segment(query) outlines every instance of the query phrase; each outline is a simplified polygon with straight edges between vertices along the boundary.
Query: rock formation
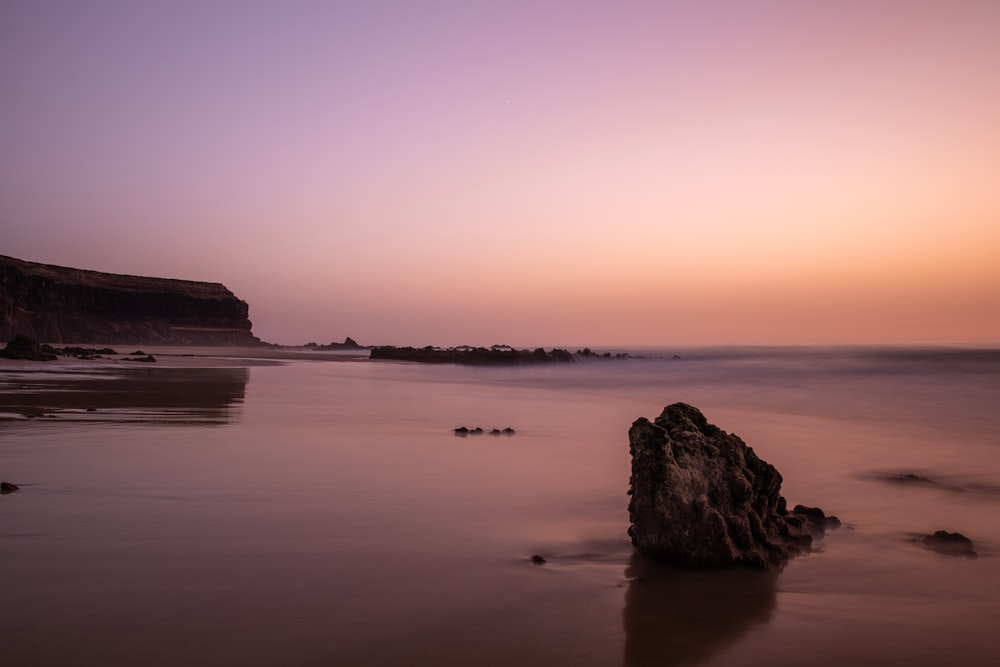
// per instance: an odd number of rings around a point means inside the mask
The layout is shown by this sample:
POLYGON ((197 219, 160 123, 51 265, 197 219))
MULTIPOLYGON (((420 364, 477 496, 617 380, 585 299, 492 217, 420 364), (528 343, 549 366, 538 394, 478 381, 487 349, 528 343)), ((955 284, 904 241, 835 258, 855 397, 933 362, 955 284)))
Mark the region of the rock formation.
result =
POLYGON ((973 541, 960 533, 938 530, 932 534, 924 536, 919 539, 920 543, 927 548, 947 555, 958 556, 962 556, 975 559, 978 555, 974 548, 973 541))
POLYGON ((325 345, 312 342, 307 343, 302 347, 318 350, 357 350, 368 349, 368 346, 359 345, 352 337, 346 337, 343 343, 333 342, 325 345))
POLYGON ((49 343, 86 343, 91 342, 125 344, 141 343, 179 345, 255 345, 261 342, 252 335, 247 305, 221 284, 112 274, 41 264, 0 256, 0 340, 11 340, 18 334, 49 343))
POLYGON ((18 334, 9 342, 3 350, 0 350, 0 358, 34 361, 53 361, 58 358, 55 350, 50 346, 41 344, 24 335, 18 334))
POLYGON ((574 356, 565 349, 553 348, 550 352, 541 347, 533 350, 521 350, 503 346, 494 346, 490 348, 462 346, 443 349, 431 346, 421 348, 388 346, 376 346, 371 349, 370 358, 375 359, 409 361, 425 363, 448 363, 470 365, 518 365, 556 363, 571 363, 575 361, 574 356))
POLYGON ((775 468, 759 458, 741 439, 710 424, 698 409, 680 402, 667 406, 654 423, 643 417, 634 422, 629 432, 632 467, 629 495, 630 536, 637 550, 653 559, 688 568, 721 568, 741 566, 764 570, 785 564, 791 556, 810 550, 813 534, 821 536, 824 529, 840 524, 834 517, 826 517, 820 509, 800 506, 790 513, 780 492, 781 476, 775 468))

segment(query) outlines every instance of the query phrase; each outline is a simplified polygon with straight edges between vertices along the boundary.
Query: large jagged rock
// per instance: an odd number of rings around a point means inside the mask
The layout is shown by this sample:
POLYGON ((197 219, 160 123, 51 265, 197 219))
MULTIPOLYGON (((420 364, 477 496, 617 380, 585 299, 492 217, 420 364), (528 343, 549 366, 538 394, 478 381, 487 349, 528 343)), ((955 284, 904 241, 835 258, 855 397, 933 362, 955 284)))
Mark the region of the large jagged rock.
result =
POLYGON ((16 334, 51 343, 162 344, 173 345, 255 345, 261 342, 252 335, 247 305, 221 284, 112 274, 28 262, 0 255, 0 340, 11 340, 16 334))
POLYGON ((631 524, 628 532, 637 550, 657 560, 688 568, 721 568, 743 566, 764 570, 785 564, 791 556, 810 550, 813 535, 821 535, 825 527, 839 525, 835 517, 826 517, 820 509, 797 506, 791 514, 780 492, 782 477, 774 467, 759 458, 740 438, 711 425, 699 410, 687 404, 676 403, 666 407, 654 423, 643 417, 634 422, 629 433, 632 467, 629 510, 631 524))

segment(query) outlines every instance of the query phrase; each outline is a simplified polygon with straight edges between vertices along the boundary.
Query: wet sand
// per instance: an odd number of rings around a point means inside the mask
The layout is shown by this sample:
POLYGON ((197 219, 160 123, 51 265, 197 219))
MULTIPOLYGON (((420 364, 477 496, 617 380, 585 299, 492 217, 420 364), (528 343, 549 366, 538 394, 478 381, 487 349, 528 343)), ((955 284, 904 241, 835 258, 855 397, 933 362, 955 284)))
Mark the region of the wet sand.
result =
POLYGON ((0 477, 23 488, 0 498, 0 615, 5 659, 19 665, 175 664, 308 665, 884 665, 993 664, 1000 614, 999 529, 993 519, 1000 503, 996 368, 988 366, 855 372, 793 358, 748 364, 721 360, 487 370, 359 361, 332 364, 307 352, 257 350, 143 348, 159 360, 155 365, 115 360, 0 363, 0 477), (818 505, 842 517, 848 526, 827 536, 820 550, 778 572, 690 573, 664 568, 634 556, 626 537, 627 424, 673 400, 688 400, 723 428, 737 433, 784 474, 788 500, 818 505), (977 559, 941 555, 914 544, 912 534, 942 528, 963 531, 976 541, 977 559), (511 438, 453 437, 459 424, 517 428, 511 438), (942 483, 901 485, 885 475, 908 470, 942 483))

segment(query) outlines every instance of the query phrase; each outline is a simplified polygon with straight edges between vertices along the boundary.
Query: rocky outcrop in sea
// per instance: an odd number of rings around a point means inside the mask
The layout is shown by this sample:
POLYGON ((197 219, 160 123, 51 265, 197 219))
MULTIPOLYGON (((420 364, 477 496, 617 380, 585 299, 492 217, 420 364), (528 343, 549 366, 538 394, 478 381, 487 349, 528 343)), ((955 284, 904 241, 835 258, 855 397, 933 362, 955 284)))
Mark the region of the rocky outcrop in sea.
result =
POLYGON ((497 345, 490 348, 463 346, 448 348, 439 348, 431 346, 420 348, 410 347, 380 346, 372 347, 370 355, 371 359, 406 361, 425 363, 446 363, 470 365, 518 365, 556 363, 571 363, 575 361, 572 353, 556 347, 547 352, 543 347, 530 350, 497 345))
POLYGON ((13 337, 0 352, 0 358, 30 361, 53 361, 57 359, 57 353, 51 346, 39 343, 26 336, 19 334, 13 337))
POLYGON ((654 559, 687 568, 724 568, 742 566, 757 569, 780 567, 792 557, 810 550, 815 536, 820 538, 826 529, 839 526, 839 521, 815 507, 797 506, 790 512, 780 491, 782 476, 773 466, 764 461, 738 437, 711 425, 697 408, 683 403, 669 404, 653 422, 643 417, 634 422, 629 432, 632 469, 629 494, 630 538, 638 551, 654 559))

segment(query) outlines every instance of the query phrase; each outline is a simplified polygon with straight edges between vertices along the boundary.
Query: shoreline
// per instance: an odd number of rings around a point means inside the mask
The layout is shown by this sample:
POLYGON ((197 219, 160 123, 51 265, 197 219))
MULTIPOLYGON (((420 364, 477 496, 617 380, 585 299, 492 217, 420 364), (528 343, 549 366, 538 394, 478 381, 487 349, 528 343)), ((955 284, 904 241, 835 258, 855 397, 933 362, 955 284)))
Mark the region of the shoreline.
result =
POLYGON ((83 359, 69 355, 59 355, 58 359, 50 361, 19 360, 0 358, 0 369, 8 370, 57 368, 70 364, 75 367, 122 366, 132 367, 144 365, 177 368, 270 365, 298 360, 313 361, 346 361, 365 360, 369 358, 368 350, 314 351, 304 348, 276 348, 260 346, 198 346, 132 345, 125 347, 91 343, 60 343, 51 345, 57 349, 68 347, 82 347, 88 349, 112 348, 115 354, 104 354, 92 359, 83 359), (143 356, 152 355, 156 362, 141 362, 131 354, 140 351, 143 356))

